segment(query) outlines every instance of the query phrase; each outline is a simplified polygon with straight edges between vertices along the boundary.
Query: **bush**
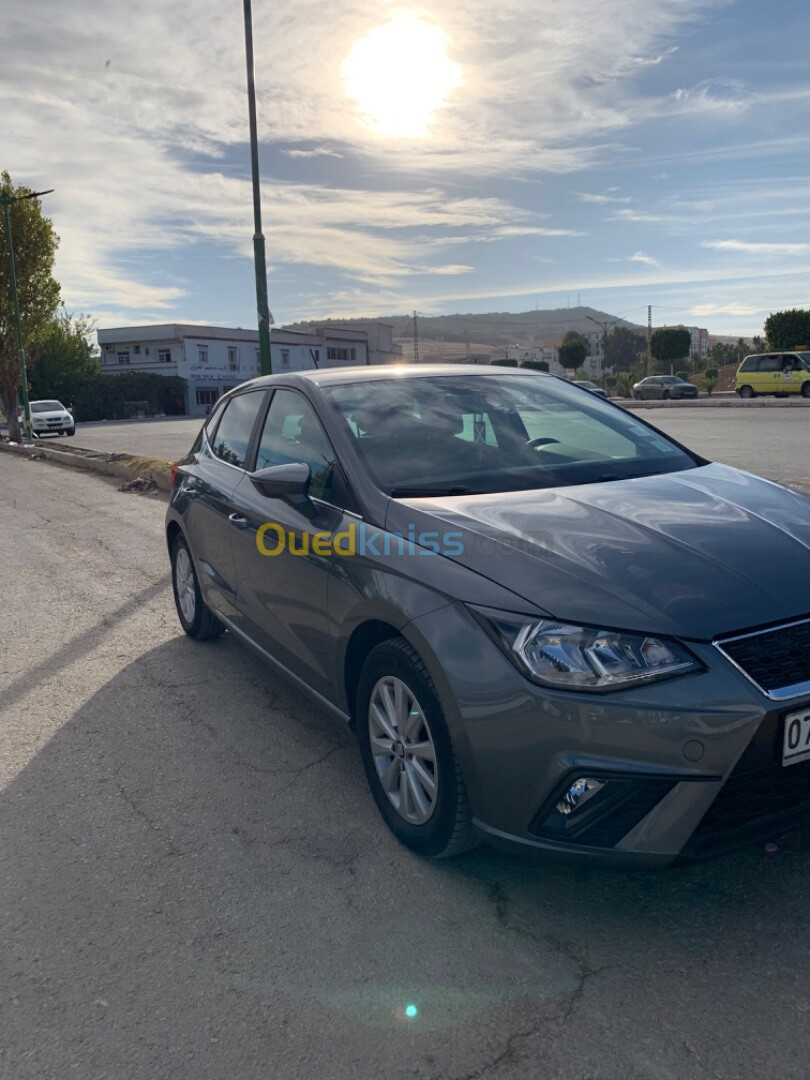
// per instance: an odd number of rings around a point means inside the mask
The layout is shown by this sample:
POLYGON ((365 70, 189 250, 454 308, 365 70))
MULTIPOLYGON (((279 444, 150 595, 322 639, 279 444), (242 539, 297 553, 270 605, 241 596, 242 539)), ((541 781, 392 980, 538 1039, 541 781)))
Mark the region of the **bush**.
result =
POLYGON ((505 358, 497 358, 491 361, 491 365, 513 368, 518 368, 518 361, 513 358, 505 358))
POLYGON ((704 379, 708 378, 712 379, 716 381, 719 374, 718 369, 714 368, 707 368, 704 373, 704 379))
POLYGON ((72 405, 75 418, 78 422, 107 419, 111 420, 126 418, 132 414, 131 403, 145 403, 147 414, 183 415, 184 411, 185 384, 183 379, 175 376, 165 376, 148 372, 128 372, 112 375, 95 373, 62 380, 61 399, 65 405, 72 405))
POLYGON ((548 362, 540 360, 525 360, 520 367, 532 370, 544 372, 549 372, 549 366, 548 362))
POLYGON ((685 371, 679 371, 674 374, 680 378, 684 381, 689 381, 689 372, 685 371))
POLYGON ((717 373, 716 369, 709 369, 704 373, 703 380, 703 384, 708 396, 711 396, 717 381, 717 373))

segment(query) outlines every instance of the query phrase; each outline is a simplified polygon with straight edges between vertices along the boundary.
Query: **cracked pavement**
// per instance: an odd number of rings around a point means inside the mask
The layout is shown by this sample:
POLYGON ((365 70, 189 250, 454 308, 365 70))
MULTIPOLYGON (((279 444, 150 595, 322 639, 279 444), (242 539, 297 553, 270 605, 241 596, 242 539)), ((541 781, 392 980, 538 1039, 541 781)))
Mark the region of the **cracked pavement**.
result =
POLYGON ((352 734, 230 638, 195 644, 180 634, 170 595, 161 497, 119 493, 114 481, 0 455, 0 558, 6 602, 0 658, 0 1078, 12 1080, 153 1080, 364 1079, 375 1080, 654 1080, 804 1078, 808 1076, 810 830, 785 837, 776 856, 756 847, 708 864, 656 873, 599 870, 575 863, 527 862, 483 848, 447 863, 424 863, 397 845, 376 816, 352 734))

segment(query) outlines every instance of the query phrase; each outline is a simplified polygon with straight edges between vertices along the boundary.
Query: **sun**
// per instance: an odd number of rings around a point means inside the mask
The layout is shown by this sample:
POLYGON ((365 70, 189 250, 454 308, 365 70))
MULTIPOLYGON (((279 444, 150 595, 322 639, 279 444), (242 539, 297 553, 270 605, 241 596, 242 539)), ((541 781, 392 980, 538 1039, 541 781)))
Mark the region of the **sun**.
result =
POLYGON ((431 22, 412 14, 404 14, 377 28, 356 42, 343 63, 342 74, 346 93, 356 104, 364 120, 376 131, 386 137, 429 137, 431 122, 436 111, 443 107, 448 96, 462 81, 461 67, 447 56, 447 36, 441 28, 431 22))

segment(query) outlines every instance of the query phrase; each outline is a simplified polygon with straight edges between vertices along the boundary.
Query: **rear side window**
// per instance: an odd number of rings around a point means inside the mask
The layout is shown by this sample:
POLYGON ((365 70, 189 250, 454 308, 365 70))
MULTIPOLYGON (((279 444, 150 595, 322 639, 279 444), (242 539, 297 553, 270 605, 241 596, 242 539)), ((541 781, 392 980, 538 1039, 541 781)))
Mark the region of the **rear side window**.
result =
POLYGON ((758 356, 749 356, 743 360, 739 370, 742 372, 755 372, 759 370, 759 363, 761 358, 758 356))
POLYGON ((261 405, 264 400, 264 392, 257 391, 239 395, 229 400, 225 406, 212 443, 213 454, 224 462, 239 468, 244 468, 253 428, 261 405))
POLYGON ((782 358, 780 355, 769 355, 760 357, 759 372, 776 372, 781 370, 782 358))

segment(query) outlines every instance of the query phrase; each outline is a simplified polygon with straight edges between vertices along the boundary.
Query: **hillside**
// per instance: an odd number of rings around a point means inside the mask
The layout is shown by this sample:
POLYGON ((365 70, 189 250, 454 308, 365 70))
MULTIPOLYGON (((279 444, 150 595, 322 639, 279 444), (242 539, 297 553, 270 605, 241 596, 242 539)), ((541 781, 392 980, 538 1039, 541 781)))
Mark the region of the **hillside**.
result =
MULTIPOLYGON (((561 337, 570 330, 586 333, 600 332, 599 322, 608 322, 610 326, 625 326, 642 329, 627 321, 590 307, 576 307, 545 310, 534 310, 518 313, 497 312, 482 314, 457 314, 441 316, 418 316, 419 354, 443 351, 430 347, 434 343, 454 343, 462 354, 469 347, 470 352, 497 349, 517 345, 528 347, 561 337)), ((412 316, 392 315, 377 317, 377 321, 392 324, 394 341, 402 345, 403 350, 411 354, 414 332, 412 316)), ((307 330, 317 325, 350 326, 362 320, 323 319, 291 324, 286 329, 307 330)))

